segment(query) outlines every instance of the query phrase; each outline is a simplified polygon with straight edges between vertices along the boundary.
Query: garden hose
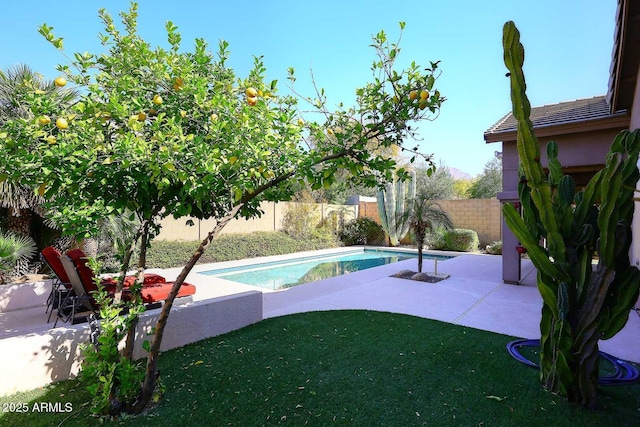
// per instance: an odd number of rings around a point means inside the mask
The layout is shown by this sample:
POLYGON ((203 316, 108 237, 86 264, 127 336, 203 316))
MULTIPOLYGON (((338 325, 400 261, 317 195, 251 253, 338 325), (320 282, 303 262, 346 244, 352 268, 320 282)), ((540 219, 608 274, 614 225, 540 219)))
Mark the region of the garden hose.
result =
MULTIPOLYGON (((600 351, 599 356, 611 363, 615 370, 613 374, 605 376, 600 376, 598 379, 599 384, 606 385, 613 385, 628 384, 637 382, 640 377, 640 373, 637 368, 630 363, 616 358, 604 352, 600 351)), ((540 347, 540 339, 520 339, 508 343, 506 347, 510 355, 520 362, 532 367, 539 369, 539 365, 524 357, 519 351, 519 347, 540 347)))

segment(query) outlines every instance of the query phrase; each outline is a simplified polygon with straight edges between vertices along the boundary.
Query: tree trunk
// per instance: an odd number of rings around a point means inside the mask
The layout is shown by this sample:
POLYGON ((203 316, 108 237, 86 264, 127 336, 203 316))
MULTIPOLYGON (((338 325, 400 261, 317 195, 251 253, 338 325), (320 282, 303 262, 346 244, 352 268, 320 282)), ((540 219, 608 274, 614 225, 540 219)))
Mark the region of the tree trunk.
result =
POLYGON ((201 243, 188 262, 184 267, 176 279, 168 296, 164 303, 159 317, 157 322, 147 358, 145 377, 138 399, 134 405, 132 411, 135 415, 142 412, 149 402, 156 387, 158 375, 157 370, 158 358, 165 328, 172 306, 181 286, 190 272, 211 242, 240 210, 243 204, 239 204, 232 209, 230 213, 216 223, 216 225, 213 229, 201 243))
POLYGON ((17 209, 10 207, 8 210, 8 216, 7 221, 8 231, 20 235, 24 236, 31 237, 31 231, 32 211, 28 209, 17 209))
MULTIPOLYGON (((138 289, 144 281, 144 273, 146 266, 146 255, 148 240, 149 223, 145 223, 145 224, 141 238, 140 254, 137 269, 137 285, 134 289, 138 289)), ((135 334, 137 326, 139 322, 139 318, 137 315, 131 322, 128 328, 123 355, 127 360, 132 360, 135 341, 135 334)), ((134 295, 132 297, 132 301, 141 301, 141 297, 139 291, 134 295)))

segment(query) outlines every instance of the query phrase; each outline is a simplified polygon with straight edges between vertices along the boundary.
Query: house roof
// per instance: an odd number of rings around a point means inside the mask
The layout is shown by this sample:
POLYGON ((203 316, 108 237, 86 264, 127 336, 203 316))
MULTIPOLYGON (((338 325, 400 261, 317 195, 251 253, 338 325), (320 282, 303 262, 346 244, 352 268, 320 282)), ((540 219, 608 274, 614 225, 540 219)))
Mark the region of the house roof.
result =
MULTIPOLYGON (((582 99, 537 107, 532 108, 530 118, 534 127, 537 128, 592 120, 606 118, 611 116, 609 106, 604 95, 591 98, 582 99)), ((512 132, 516 131, 517 122, 513 114, 509 112, 485 132, 485 135, 512 132)))
MULTIPOLYGON (((607 95, 531 108, 531 118, 534 128, 543 133, 552 133, 553 129, 570 128, 577 131, 583 128, 597 129, 624 125, 626 113, 632 106, 640 61, 640 0, 617 0, 616 24, 610 69, 607 95)), ((514 137, 516 130, 516 122, 512 113, 508 113, 484 133, 485 142, 495 142, 514 137)))
POLYGON ((607 97, 611 112, 629 109, 632 105, 640 61, 640 18, 640 1, 619 0, 616 15, 616 25, 615 29, 607 97))

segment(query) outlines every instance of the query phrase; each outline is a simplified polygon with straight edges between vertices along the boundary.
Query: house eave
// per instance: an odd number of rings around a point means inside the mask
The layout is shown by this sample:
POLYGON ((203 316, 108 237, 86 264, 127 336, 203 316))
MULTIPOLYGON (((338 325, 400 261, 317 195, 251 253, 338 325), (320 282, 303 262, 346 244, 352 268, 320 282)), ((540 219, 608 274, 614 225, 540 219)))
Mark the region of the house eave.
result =
MULTIPOLYGON (((620 128, 628 128, 630 121, 630 117, 627 111, 622 111, 602 118, 572 121, 547 125, 535 126, 534 130, 536 137, 544 137, 602 130, 620 128)), ((505 131, 485 133, 484 138, 486 143, 513 141, 517 140, 517 129, 505 130, 505 131)))

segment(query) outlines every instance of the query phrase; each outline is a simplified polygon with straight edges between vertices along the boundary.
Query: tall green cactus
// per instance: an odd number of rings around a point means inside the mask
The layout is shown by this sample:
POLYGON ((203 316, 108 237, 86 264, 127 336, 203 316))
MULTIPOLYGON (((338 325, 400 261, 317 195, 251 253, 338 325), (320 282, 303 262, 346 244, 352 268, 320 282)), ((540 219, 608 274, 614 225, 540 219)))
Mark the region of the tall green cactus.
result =
POLYGON ((397 246, 402 238, 406 235, 409 230, 409 223, 402 219, 406 217, 405 213, 411 208, 411 202, 415 197, 416 193, 415 184, 415 171, 409 171, 409 178, 404 180, 397 179, 392 183, 388 183, 383 190, 377 191, 377 203, 378 211, 382 227, 389 236, 391 246, 397 246))
POLYGON ((571 401, 592 408, 597 402, 598 340, 611 338, 625 326, 631 308, 639 296, 640 270, 630 265, 628 252, 631 242, 631 222, 634 208, 633 195, 639 176, 637 165, 640 148, 640 131, 622 132, 615 138, 606 159, 604 169, 598 172, 582 191, 577 192, 572 176, 564 175, 558 157, 558 145, 552 141, 547 145, 548 175, 540 164, 540 148, 529 117, 531 108, 525 92, 526 86, 523 71, 524 51, 514 22, 506 22, 503 32, 504 61, 510 73, 511 94, 514 116, 517 120, 517 146, 523 178, 519 188, 522 216, 512 204, 504 204, 503 213, 508 226, 526 249, 538 271, 538 288, 543 298, 541 329, 541 380, 548 390, 562 394, 571 401), (594 270, 593 261, 597 253, 597 265, 594 270), (541 239, 546 239, 546 246, 540 246, 541 239))

